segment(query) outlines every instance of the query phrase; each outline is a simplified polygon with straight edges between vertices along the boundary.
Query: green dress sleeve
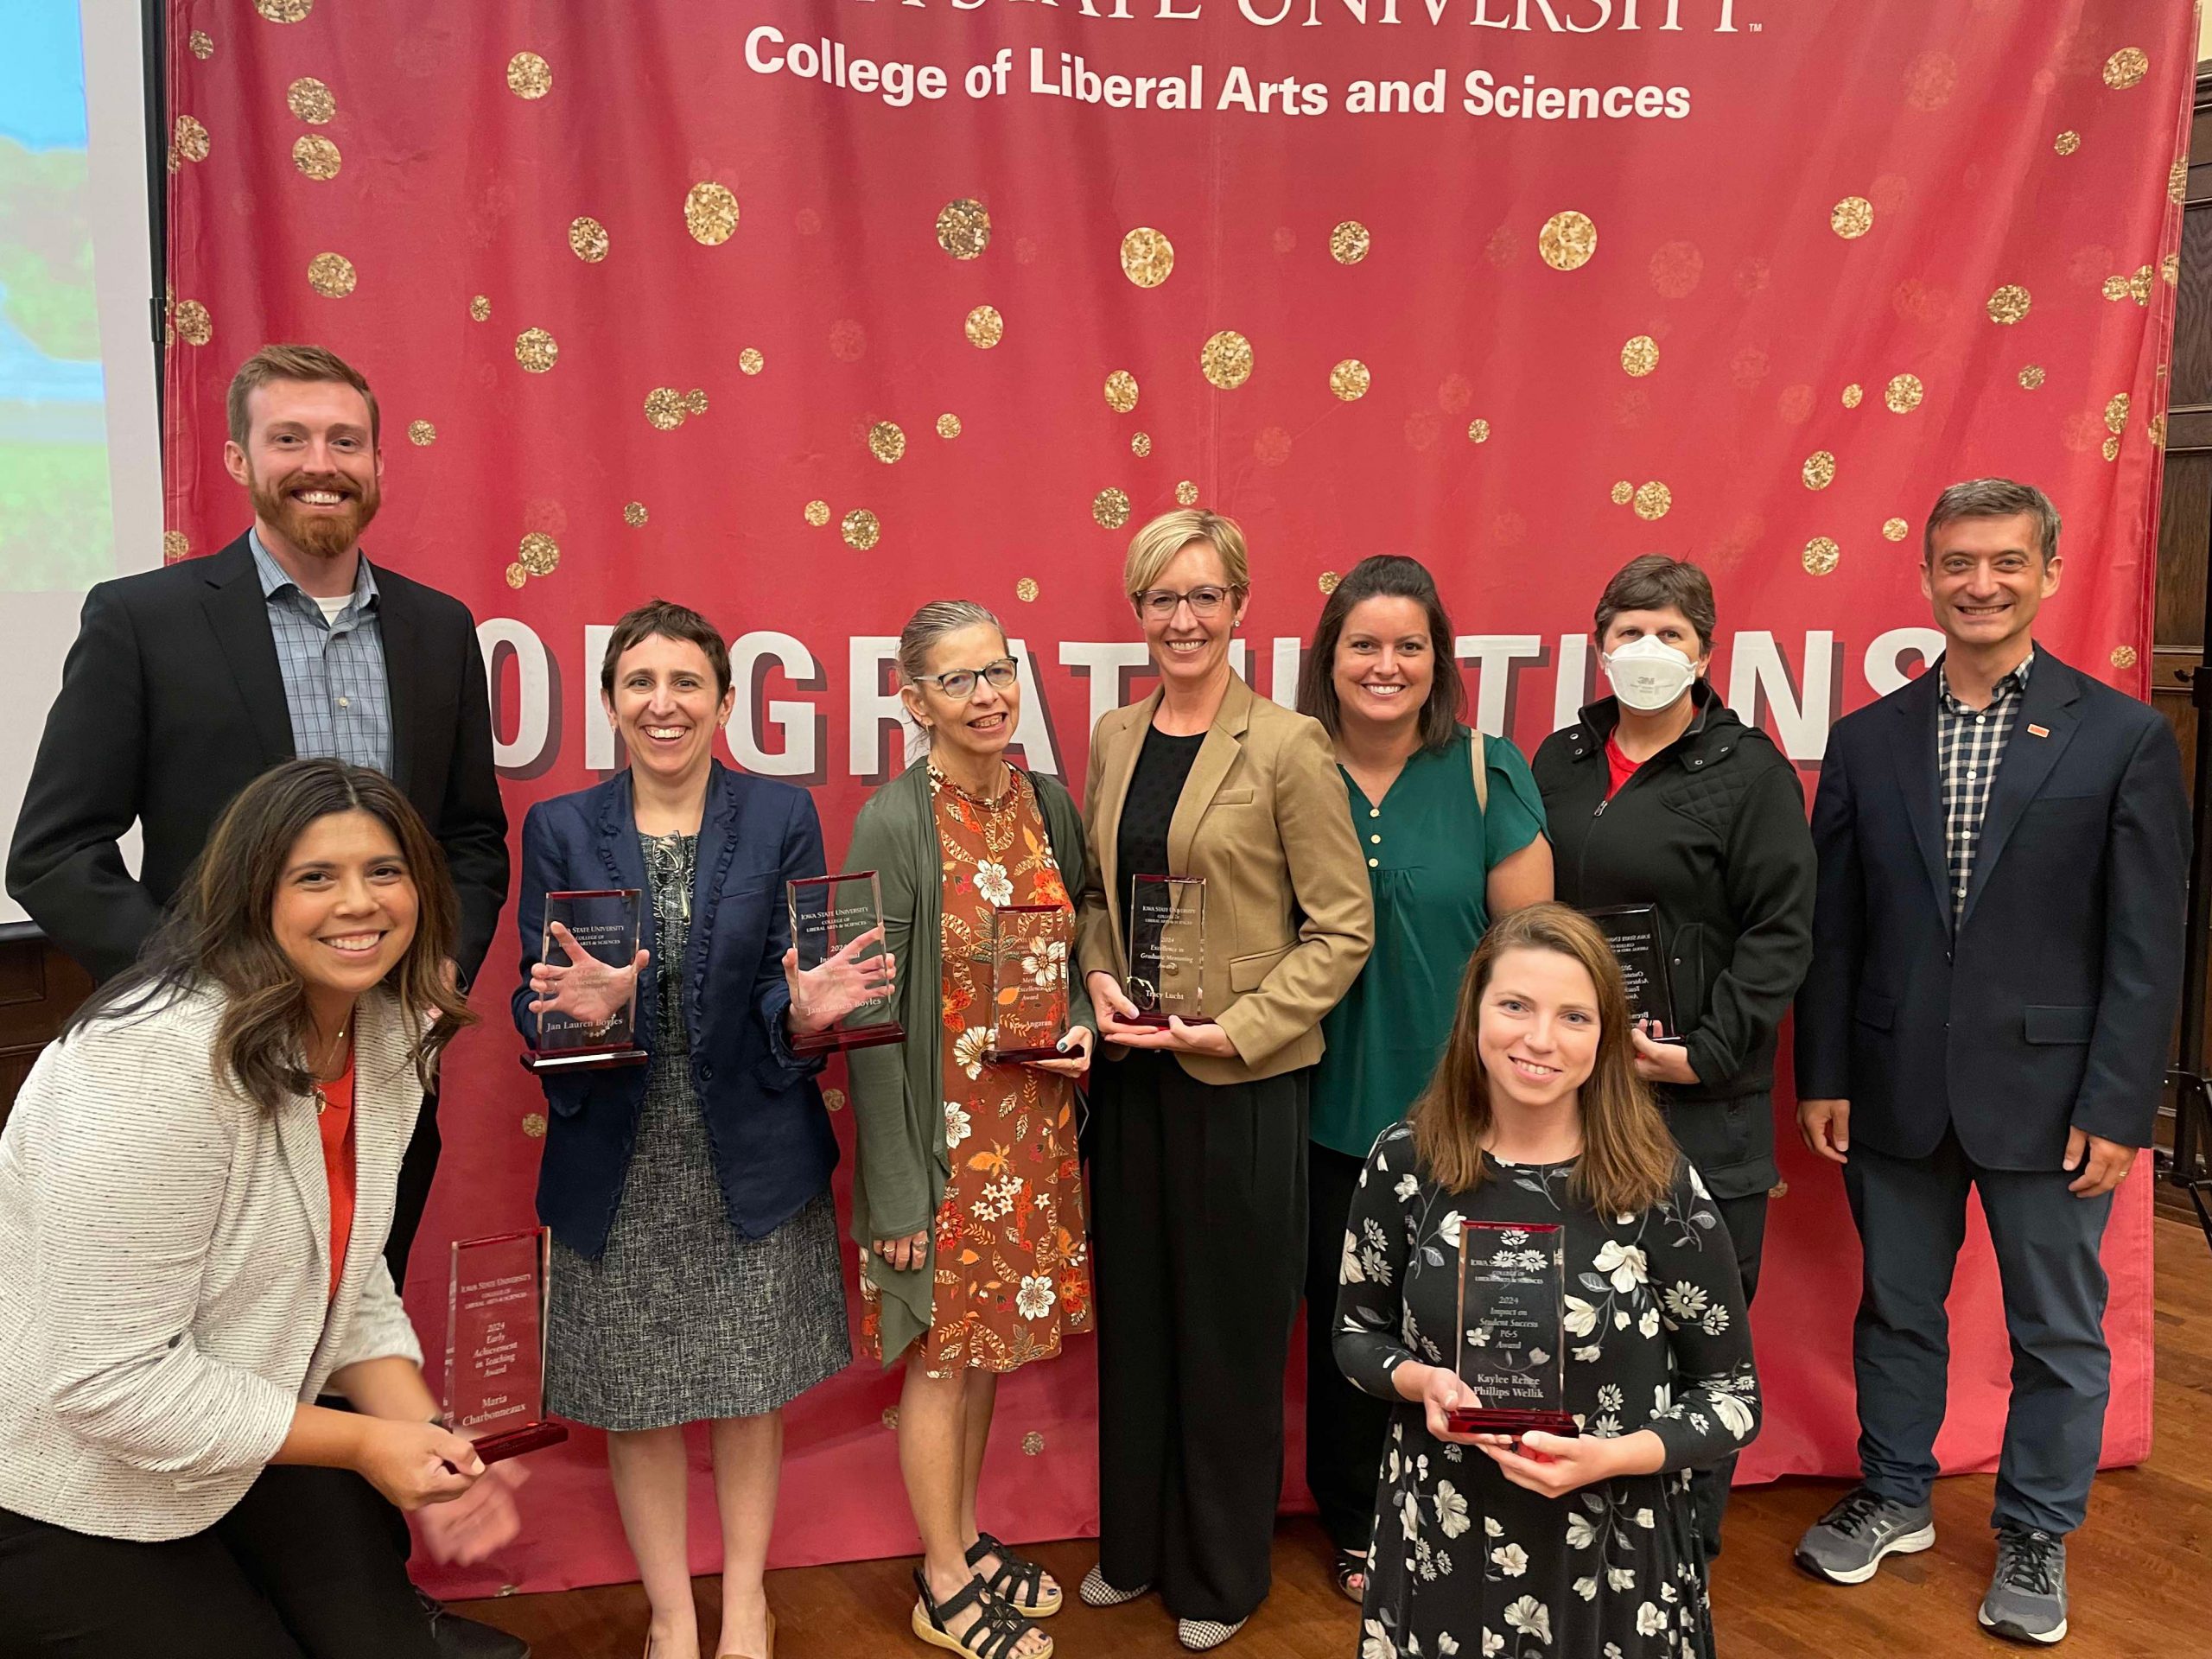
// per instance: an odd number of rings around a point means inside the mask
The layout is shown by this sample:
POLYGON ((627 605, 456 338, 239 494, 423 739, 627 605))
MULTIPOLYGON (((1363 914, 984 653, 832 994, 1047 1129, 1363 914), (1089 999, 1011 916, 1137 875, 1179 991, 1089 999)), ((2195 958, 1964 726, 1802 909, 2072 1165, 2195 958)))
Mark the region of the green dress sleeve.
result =
POLYGON ((1484 746, 1489 787, 1484 818, 1485 868, 1492 868, 1546 832, 1547 825, 1541 798, 1528 762, 1510 740, 1487 735, 1484 746))

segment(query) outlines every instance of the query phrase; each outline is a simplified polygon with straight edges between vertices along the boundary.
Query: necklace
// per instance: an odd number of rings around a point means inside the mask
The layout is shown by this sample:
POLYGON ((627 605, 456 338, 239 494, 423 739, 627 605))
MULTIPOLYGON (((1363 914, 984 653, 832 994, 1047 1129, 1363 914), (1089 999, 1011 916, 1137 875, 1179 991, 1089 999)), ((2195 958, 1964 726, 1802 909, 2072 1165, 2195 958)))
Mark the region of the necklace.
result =
POLYGON ((324 1087, 324 1080, 318 1074, 327 1070, 344 1052, 347 1032, 350 1026, 350 1019, 340 1027, 329 1052, 321 1065, 313 1067, 310 1077, 311 1087, 319 1116, 327 1110, 330 1103, 324 1087))

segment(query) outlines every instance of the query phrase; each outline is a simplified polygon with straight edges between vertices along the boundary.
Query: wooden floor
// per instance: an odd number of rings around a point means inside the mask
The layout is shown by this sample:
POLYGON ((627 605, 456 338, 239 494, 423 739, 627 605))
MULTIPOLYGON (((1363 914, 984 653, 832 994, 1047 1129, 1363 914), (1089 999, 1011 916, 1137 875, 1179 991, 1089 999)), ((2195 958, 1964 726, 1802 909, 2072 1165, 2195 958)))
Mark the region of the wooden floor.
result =
MULTIPOLYGON (((2073 1632, 2061 1650, 2075 1659, 2212 1655, 2212 1256, 2196 1227, 2165 1218, 2158 1222, 2157 1441, 2149 1463, 2098 1480, 2088 1522, 2069 1549, 2073 1632)), ((1790 1547, 1843 1484, 1796 1481, 1738 1492, 1728 1518, 1726 1554, 1716 1566, 1713 1597, 1720 1651, 1729 1659, 1802 1659, 1807 1656, 1910 1656, 1914 1659, 2019 1652, 1980 1633, 1973 1618, 1993 1562, 1990 1477, 1965 1477, 1940 1483, 1936 1499, 1940 1543, 1929 1554, 1891 1560, 1869 1585, 1846 1590, 1812 1580, 1789 1565, 1790 1547)), ((779 1572, 768 1584, 779 1625, 778 1659, 859 1659, 931 1653, 907 1632, 911 1560, 779 1572)), ((1222 1652, 1234 1659, 1349 1659, 1357 1651, 1355 1609, 1334 1592, 1325 1537, 1310 1520, 1286 1520, 1276 1537, 1274 1591, 1245 1630, 1222 1652)), ((462 1610, 528 1637, 537 1659, 632 1659, 643 1649, 644 1601, 635 1585, 466 1605, 462 1610)), ((1173 1659, 1182 1654, 1168 1617, 1154 1598, 1103 1612, 1084 1608, 1071 1592, 1096 1556, 1093 1544, 1083 1540, 1030 1549, 1070 1590, 1067 1610, 1046 1624, 1065 1659, 1173 1659)), ((711 1641, 718 1610, 716 1581, 698 1585, 702 1630, 711 1641)))

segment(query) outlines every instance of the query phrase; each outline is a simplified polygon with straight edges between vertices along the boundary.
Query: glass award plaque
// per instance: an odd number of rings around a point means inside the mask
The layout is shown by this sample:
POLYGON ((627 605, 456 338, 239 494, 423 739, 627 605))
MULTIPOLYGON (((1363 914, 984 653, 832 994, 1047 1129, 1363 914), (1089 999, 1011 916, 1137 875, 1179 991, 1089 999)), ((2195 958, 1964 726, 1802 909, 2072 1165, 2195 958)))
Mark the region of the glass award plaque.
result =
MULTIPOLYGON (((799 971, 810 971, 873 930, 875 942, 860 954, 861 961, 881 953, 884 924, 878 874, 874 870, 792 880, 786 884, 791 929, 799 971)), ((903 1041, 906 1033, 895 1015, 892 996, 886 994, 853 1009, 827 1030, 793 1037, 789 1046, 796 1054, 822 1053, 903 1041)))
POLYGON ((1067 1058, 1058 1044, 1068 1029, 1070 957, 1073 936, 1073 915, 1061 906, 1001 906, 993 912, 987 943, 991 1031, 984 1058, 993 1064, 1067 1058))
POLYGON ((1585 912, 1606 938, 1621 968, 1631 1021, 1656 1020, 1665 1035, 1662 1040, 1678 1042, 1683 1039, 1675 1027, 1666 959, 1656 905, 1638 904, 1592 909, 1585 912))
POLYGON ((1458 1433, 1515 1434, 1535 1429, 1568 1437, 1580 1432, 1565 1405, 1564 1229, 1558 1224, 1522 1225, 1463 1222, 1461 1227, 1455 1372, 1477 1395, 1477 1406, 1455 1408, 1447 1412, 1448 1427, 1458 1433))
POLYGON ((1205 883, 1204 878, 1141 874, 1131 878, 1127 918, 1128 974, 1123 991, 1137 1011, 1131 1023, 1165 1027, 1173 1017, 1188 1025, 1213 1023, 1204 1012, 1202 985, 1205 883))
POLYGON ((488 1464, 567 1440, 567 1427, 548 1420, 544 1406, 545 1338, 550 1232, 542 1228, 454 1243, 451 1247, 443 1421, 449 1429, 471 1440, 480 1458, 488 1464))
MULTIPOLYGON (((582 950, 613 967, 628 968, 639 949, 642 892, 633 889, 550 892, 545 897, 540 961, 550 966, 569 966, 572 957, 554 931, 556 924, 565 929, 582 950)), ((633 984, 629 1003, 602 1021, 588 1022, 555 1009, 538 1014, 537 1040, 521 1057, 524 1068, 537 1071, 644 1064, 649 1056, 636 1040, 636 991, 633 984)))

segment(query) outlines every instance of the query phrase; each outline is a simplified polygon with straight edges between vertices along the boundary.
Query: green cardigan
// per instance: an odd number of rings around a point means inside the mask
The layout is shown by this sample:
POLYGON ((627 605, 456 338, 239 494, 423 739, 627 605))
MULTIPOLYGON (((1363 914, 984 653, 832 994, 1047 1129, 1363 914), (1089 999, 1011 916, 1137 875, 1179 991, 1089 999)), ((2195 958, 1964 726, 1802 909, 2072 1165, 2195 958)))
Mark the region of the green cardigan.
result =
MULTIPOLYGON (((852 1052, 847 1058, 858 1155, 854 1175, 852 1235, 861 1248, 861 1270, 880 1294, 881 1353, 887 1366, 930 1328, 934 1290, 934 1224, 950 1176, 942 1074, 942 855, 934 819, 927 763, 920 760, 870 796, 857 817, 845 867, 853 871, 874 869, 879 874, 888 949, 896 959, 897 1011, 906 1040, 852 1052), (921 1265, 899 1273, 873 1253, 872 1243, 925 1232, 932 1237, 921 1265)), ((1065 786, 1050 778, 1026 772, 1034 788, 1054 856, 1071 896, 1083 890, 1085 840, 1075 804, 1065 786)), ((1096 1029, 1096 1020, 1077 963, 1070 962, 1070 1023, 1096 1029)))

